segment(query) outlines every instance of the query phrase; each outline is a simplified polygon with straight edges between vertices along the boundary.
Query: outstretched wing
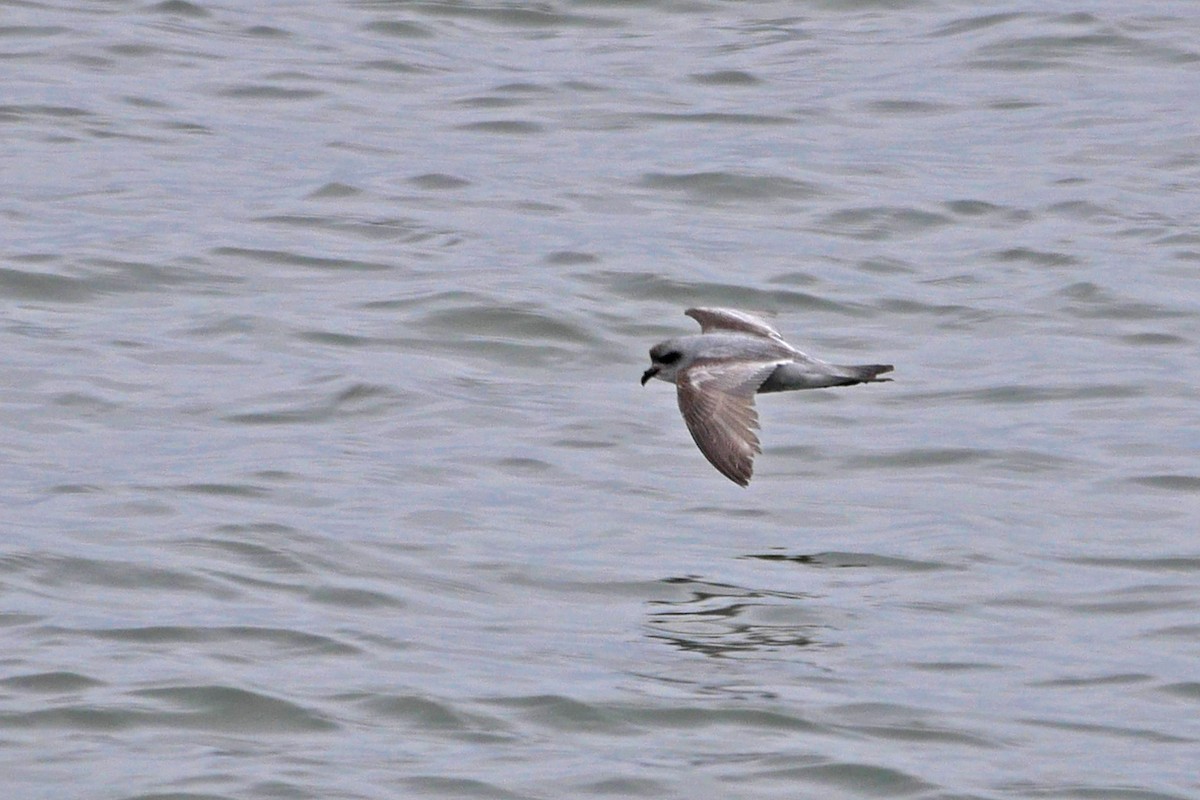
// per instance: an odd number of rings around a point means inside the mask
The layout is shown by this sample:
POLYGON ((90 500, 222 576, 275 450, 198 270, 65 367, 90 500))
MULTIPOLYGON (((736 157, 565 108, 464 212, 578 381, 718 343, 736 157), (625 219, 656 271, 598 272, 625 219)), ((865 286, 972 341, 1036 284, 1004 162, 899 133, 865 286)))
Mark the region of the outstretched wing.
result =
POLYGON ((781 335, 764 320, 754 315, 734 309, 722 308, 692 308, 685 311, 686 315, 696 320, 700 325, 703 333, 714 331, 731 331, 764 337, 787 345, 781 335))
POLYGON ((755 392, 782 361, 756 362, 700 361, 679 373, 676 379, 678 403, 685 422, 697 446, 714 467, 729 479, 742 486, 748 485, 753 472, 753 457, 762 450, 755 431, 759 427, 754 402, 755 392))

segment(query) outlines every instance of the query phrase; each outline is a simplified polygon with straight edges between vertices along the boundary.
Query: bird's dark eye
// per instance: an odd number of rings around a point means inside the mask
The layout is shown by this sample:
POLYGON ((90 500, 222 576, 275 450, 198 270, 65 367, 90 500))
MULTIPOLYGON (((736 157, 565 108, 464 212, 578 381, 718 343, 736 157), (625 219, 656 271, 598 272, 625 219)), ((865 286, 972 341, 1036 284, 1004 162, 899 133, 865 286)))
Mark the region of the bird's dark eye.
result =
POLYGON ((671 351, 659 356, 658 361, 664 364, 672 364, 678 361, 681 357, 681 353, 677 351, 671 351))

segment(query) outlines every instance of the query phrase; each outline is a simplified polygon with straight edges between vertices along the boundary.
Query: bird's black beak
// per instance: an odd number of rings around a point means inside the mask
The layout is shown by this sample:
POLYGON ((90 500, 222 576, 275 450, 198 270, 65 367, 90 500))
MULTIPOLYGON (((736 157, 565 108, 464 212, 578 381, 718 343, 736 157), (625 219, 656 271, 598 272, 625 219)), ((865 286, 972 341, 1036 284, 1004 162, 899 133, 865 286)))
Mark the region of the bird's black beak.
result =
POLYGON ((652 366, 644 372, 641 381, 641 385, 644 385, 659 372, 659 368, 656 366, 652 366))

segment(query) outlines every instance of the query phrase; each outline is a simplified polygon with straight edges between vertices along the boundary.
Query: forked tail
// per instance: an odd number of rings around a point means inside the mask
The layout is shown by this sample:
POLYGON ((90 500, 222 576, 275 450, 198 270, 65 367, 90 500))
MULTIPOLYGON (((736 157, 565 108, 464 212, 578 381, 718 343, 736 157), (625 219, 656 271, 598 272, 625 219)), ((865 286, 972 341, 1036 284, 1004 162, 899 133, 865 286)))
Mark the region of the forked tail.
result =
POLYGON ((893 380, 889 378, 880 378, 879 375, 893 371, 894 365, 871 364, 873 365, 839 365, 840 369, 845 371, 849 382, 843 385, 850 385, 867 382, 887 382, 893 380))

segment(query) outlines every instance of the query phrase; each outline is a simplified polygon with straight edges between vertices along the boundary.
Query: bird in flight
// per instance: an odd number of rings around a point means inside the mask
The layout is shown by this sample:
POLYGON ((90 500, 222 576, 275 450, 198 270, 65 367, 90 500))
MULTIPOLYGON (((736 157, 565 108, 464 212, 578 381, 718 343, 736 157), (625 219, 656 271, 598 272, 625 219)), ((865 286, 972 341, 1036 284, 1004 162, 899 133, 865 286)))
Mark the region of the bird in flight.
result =
POLYGON ((665 340, 650 349, 651 365, 640 378, 643 387, 652 377, 675 384, 681 414, 698 448, 719 472, 744 488, 752 477, 754 456, 762 451, 756 434, 758 419, 754 404, 754 394, 891 381, 877 376, 893 371, 893 365, 834 365, 807 355, 788 344, 776 330, 757 316, 730 308, 691 308, 684 312, 700 324, 702 333, 665 340))

